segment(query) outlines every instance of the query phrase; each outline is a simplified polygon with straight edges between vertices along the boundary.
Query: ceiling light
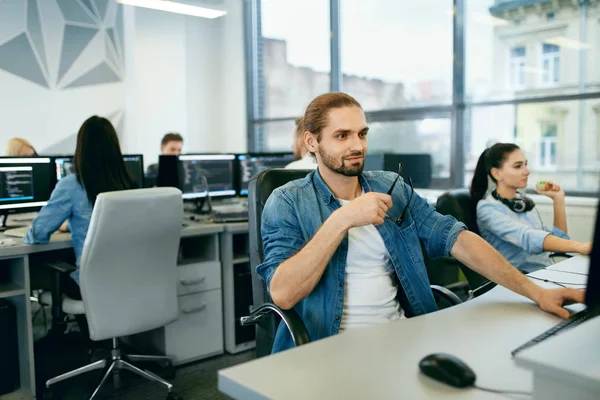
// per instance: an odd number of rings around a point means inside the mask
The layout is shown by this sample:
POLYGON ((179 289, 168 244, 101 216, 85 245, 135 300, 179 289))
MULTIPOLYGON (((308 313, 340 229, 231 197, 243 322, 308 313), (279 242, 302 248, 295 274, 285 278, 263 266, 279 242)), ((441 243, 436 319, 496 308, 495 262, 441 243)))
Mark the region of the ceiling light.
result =
POLYGON ((165 0, 116 0, 120 3, 135 6, 170 12, 194 16, 212 19, 217 18, 221 16, 226 15, 226 11, 207 8, 179 3, 165 0))

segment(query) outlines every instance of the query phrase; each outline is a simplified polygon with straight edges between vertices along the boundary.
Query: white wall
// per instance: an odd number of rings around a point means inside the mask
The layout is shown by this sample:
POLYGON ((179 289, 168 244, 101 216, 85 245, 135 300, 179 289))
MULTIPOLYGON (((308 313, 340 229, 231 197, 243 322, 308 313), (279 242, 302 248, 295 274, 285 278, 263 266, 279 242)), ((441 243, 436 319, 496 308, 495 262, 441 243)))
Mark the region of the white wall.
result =
POLYGON ((160 140, 167 131, 180 132, 184 137, 184 152, 242 152, 247 150, 247 135, 245 93, 245 67, 244 58, 242 1, 231 0, 225 2, 228 15, 212 20, 192 17, 139 8, 126 7, 125 18, 126 23, 125 38, 130 47, 126 61, 126 134, 123 141, 124 151, 144 154, 146 166, 157 161, 160 140))
MULTIPOLYGON (((116 126, 124 153, 144 153, 146 166, 157 161, 161 137, 169 131, 179 132, 185 137, 184 152, 243 152, 247 150, 247 138, 245 91, 245 69, 243 31, 243 1, 227 0, 213 6, 226 9, 228 15, 212 20, 129 6, 123 6, 124 58, 118 65, 124 65, 124 77, 122 81, 71 88, 67 87, 72 80, 85 73, 105 56, 104 36, 98 35, 78 57, 64 79, 57 79, 65 21, 56 1, 41 1, 11 0, 7 3, 0 2, 0 153, 9 137, 20 136, 30 140, 39 152, 74 153, 76 134, 83 121, 90 116, 96 114, 110 118, 116 126), (11 58, 20 60, 23 71, 27 65, 27 48, 8 54, 4 44, 23 33, 27 25, 27 4, 38 5, 44 30, 45 51, 36 53, 37 63, 49 65, 45 85, 38 84, 2 69, 11 58)), ((110 0, 110 13, 103 21, 118 22, 116 1, 110 0)), ((82 3, 72 2, 73 7, 80 9, 82 3)))

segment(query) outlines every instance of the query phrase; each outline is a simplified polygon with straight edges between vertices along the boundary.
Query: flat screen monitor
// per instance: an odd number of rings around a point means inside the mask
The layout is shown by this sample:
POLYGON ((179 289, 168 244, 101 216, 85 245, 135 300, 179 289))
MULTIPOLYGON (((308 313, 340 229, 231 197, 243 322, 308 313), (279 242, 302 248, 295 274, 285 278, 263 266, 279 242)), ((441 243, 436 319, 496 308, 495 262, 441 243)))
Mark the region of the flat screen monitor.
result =
POLYGON ((398 172, 398 166, 399 162, 403 162, 403 169, 401 175, 407 183, 410 176, 415 188, 430 188, 432 179, 432 158, 430 154, 410 154, 374 153, 368 154, 365 160, 365 171, 378 170, 390 171, 396 173, 398 172))
POLYGON ((5 215, 9 213, 37 211, 46 204, 50 196, 52 188, 52 160, 48 157, 2 157, 0 160, 0 213, 5 215))
POLYGON ((126 168, 127 169, 137 188, 142 188, 144 184, 144 172, 143 155, 139 154, 128 154, 123 156, 126 168))
MULTIPOLYGON (((143 155, 132 155, 128 154, 123 156, 126 168, 132 179, 138 188, 143 187, 144 172, 143 167, 143 155)), ((52 158, 54 159, 55 183, 56 183, 66 176, 70 175, 74 172, 73 163, 73 156, 56 156, 52 158)))
MULTIPOLYGON (((211 197, 223 197, 236 195, 235 183, 236 165, 236 156, 233 154, 188 154, 177 157, 181 166, 180 170, 183 175, 182 179, 178 179, 183 195, 183 199, 192 199, 206 197, 206 189, 207 185, 211 197), (203 177, 206 181, 205 185, 203 177)), ((161 173, 159 170, 159 177, 161 173)))
POLYGON ((600 307, 600 201, 598 205, 592 253, 590 255, 590 261, 585 303, 589 307, 600 307))
POLYGON ((265 170, 273 168, 283 168, 288 164, 295 160, 293 154, 289 153, 265 153, 261 154, 244 154, 238 155, 239 169, 239 180, 238 184, 240 196, 248 196, 248 186, 252 177, 265 170))

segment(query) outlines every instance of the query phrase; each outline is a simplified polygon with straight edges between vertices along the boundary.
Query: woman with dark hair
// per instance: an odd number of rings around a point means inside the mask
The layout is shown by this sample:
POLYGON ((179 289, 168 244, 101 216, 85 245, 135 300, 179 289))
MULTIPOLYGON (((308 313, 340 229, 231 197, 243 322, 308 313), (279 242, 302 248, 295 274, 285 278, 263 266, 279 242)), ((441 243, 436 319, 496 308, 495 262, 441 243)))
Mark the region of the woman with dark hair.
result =
POLYGON ((70 297, 81 299, 78 288, 79 278, 79 264, 93 209, 97 196, 101 193, 135 188, 135 184, 126 169, 115 129, 107 119, 97 116, 93 116, 85 121, 78 132, 77 144, 73 162, 74 166, 74 174, 69 175, 58 182, 46 206, 42 208, 25 237, 25 243, 32 244, 44 244, 49 242, 51 234, 57 230, 66 219, 69 223, 76 260, 77 270, 72 273, 72 280, 66 281, 63 285, 63 291, 70 297))
POLYGON ((528 273, 552 264, 551 252, 570 252, 587 254, 591 252, 592 243, 583 243, 570 240, 567 231, 565 207, 565 194, 559 185, 547 182, 542 189, 536 187, 536 192, 548 196, 553 200, 554 214, 554 226, 550 227, 545 226, 533 201, 518 190, 527 187, 530 172, 527 165, 527 160, 517 145, 510 143, 497 143, 483 152, 477 163, 470 190, 471 196, 477 203, 477 221, 481 236, 500 252, 509 262, 522 271, 528 273), (488 189, 488 179, 494 182, 497 187, 488 189))

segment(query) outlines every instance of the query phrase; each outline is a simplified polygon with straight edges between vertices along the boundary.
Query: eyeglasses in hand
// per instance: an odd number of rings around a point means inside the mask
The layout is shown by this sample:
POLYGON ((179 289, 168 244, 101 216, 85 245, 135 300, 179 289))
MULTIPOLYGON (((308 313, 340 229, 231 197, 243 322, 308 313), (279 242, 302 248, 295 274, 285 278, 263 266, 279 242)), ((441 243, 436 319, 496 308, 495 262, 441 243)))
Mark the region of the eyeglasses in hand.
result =
MULTIPOLYGON (((395 220, 387 214, 386 217, 396 224, 398 227, 402 224, 404 217, 412 199, 414 193, 414 189, 412 179, 408 176, 408 182, 411 189, 411 192, 407 203, 397 219, 395 220)), ((398 174, 389 190, 388 190, 387 194, 390 196, 399 178, 403 168, 403 165, 400 161, 398 169, 398 174)))

